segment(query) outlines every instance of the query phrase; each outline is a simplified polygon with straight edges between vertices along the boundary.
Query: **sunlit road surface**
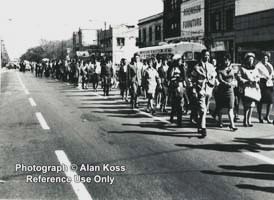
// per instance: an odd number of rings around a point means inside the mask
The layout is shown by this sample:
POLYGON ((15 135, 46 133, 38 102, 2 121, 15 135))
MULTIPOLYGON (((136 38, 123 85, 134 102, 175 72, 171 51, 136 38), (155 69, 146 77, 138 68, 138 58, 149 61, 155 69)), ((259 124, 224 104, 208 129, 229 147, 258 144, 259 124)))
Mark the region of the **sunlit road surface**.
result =
POLYGON ((244 128, 241 122, 237 123, 239 130, 235 132, 231 132, 228 127, 216 128, 216 122, 209 116, 208 121, 209 125, 207 138, 201 139, 189 122, 188 116, 184 116, 183 127, 179 128, 169 123, 167 115, 157 112, 155 117, 145 112, 146 101, 141 98, 141 105, 139 109, 132 110, 129 104, 121 100, 118 89, 111 90, 109 98, 102 96, 102 91, 82 90, 66 83, 44 78, 35 78, 29 71, 24 74, 14 70, 1 69, 0 124, 0 199, 181 199, 206 199, 213 200, 242 199, 267 200, 274 199, 274 125, 259 124, 254 117, 254 128, 244 128), (61 171, 56 170, 59 166, 63 167, 61 171))

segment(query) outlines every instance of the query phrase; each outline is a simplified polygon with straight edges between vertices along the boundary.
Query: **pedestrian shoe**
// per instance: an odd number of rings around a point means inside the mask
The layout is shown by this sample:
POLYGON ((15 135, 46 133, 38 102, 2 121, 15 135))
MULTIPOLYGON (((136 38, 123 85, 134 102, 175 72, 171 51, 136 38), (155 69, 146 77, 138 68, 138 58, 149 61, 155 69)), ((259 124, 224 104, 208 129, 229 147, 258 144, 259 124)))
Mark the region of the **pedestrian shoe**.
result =
POLYGON ((207 134, 206 128, 198 128, 198 133, 200 133, 202 138, 204 138, 208 135, 207 134))
POLYGON ((259 123, 264 123, 264 120, 261 118, 259 118, 259 123))
POLYGON ((198 124, 197 123, 197 121, 195 119, 191 119, 191 123, 194 125, 198 124))
POLYGON ((217 126, 220 128, 223 128, 223 123, 222 122, 218 122, 217 126))
POLYGON ((253 127, 253 124, 249 123, 248 122, 248 127, 253 127))
POLYGON ((238 128, 234 127, 232 127, 231 125, 229 126, 230 130, 234 132, 238 130, 238 128))
POLYGON ((271 124, 271 122, 269 118, 268 117, 264 117, 264 120, 266 120, 268 124, 271 124))

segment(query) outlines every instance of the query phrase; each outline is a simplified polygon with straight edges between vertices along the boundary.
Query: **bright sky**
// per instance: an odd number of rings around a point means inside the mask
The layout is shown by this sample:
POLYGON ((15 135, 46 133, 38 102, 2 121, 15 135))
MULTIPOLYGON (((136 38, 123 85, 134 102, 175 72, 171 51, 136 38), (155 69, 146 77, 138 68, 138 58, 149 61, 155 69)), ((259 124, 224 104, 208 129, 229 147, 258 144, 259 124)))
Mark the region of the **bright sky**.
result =
POLYGON ((103 22, 105 21, 111 24, 115 25, 123 23, 132 24, 137 24, 138 20, 163 11, 163 4, 162 0, 0 0, 1 11, 0 12, 0 35, 4 41, 8 52, 11 59, 20 57, 28 48, 39 45, 41 39, 56 40, 68 39, 72 37, 72 32, 76 31, 80 28, 103 28, 103 22))

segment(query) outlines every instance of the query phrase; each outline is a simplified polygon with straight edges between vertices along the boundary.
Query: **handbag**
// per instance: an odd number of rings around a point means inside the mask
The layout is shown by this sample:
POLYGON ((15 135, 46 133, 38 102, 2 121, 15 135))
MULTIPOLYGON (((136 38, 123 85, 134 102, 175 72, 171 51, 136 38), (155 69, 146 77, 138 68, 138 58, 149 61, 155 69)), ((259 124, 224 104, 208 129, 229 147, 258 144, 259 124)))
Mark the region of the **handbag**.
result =
POLYGON ((244 96, 256 101, 260 101, 261 99, 261 92, 259 87, 256 87, 246 86, 244 90, 244 96))
POLYGON ((266 83, 266 86, 269 87, 273 87, 273 81, 270 79, 268 79, 266 83))

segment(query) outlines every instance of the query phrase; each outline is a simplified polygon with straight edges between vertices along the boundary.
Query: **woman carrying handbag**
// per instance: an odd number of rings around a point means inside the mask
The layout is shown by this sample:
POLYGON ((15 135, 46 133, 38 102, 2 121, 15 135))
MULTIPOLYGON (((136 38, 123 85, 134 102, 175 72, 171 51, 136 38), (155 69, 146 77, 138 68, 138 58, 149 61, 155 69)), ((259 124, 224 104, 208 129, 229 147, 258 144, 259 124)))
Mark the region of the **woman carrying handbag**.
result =
POLYGON ((257 103, 258 116, 259 120, 260 123, 264 123, 264 119, 269 124, 271 124, 270 118, 270 113, 272 109, 273 101, 273 87, 274 71, 273 66, 269 63, 270 53, 267 52, 263 53, 262 61, 257 64, 256 69, 257 67, 260 74, 260 86, 262 99, 257 103), (262 108, 263 104, 266 104, 266 114, 264 118, 262 118, 262 108))
POLYGON ((260 101, 261 97, 261 93, 260 91, 259 84, 258 84, 260 79, 258 70, 255 66, 255 54, 253 53, 247 53, 245 56, 245 62, 242 66, 238 73, 238 78, 240 90, 241 93, 244 110, 244 119, 243 123, 244 127, 253 127, 253 125, 251 122, 252 113, 255 106, 255 102, 256 102, 260 101))

